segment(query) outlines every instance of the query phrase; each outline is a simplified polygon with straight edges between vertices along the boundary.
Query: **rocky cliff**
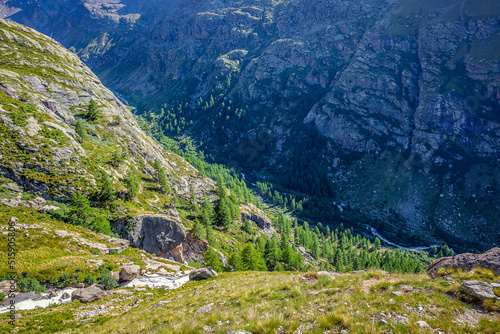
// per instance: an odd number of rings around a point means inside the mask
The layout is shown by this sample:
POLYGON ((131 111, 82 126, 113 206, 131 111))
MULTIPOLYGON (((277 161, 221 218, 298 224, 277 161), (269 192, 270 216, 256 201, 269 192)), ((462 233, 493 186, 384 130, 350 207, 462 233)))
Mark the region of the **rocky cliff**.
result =
POLYGON ((441 0, 430 3, 415 0, 309 1, 243 1, 195 2, 180 0, 168 3, 157 1, 64 1, 24 2, 3 0, 2 14, 51 35, 78 53, 104 81, 128 100, 141 107, 158 107, 160 103, 198 105, 208 104, 205 111, 181 115, 193 123, 180 131, 194 130, 199 141, 214 142, 215 147, 230 155, 230 160, 248 168, 263 167, 276 175, 283 171, 290 157, 301 153, 307 127, 312 127, 329 140, 315 152, 315 160, 330 168, 330 175, 337 185, 337 200, 382 224, 388 237, 403 236, 408 243, 427 244, 446 241, 455 245, 483 249, 498 245, 499 232, 495 225, 499 218, 500 145, 499 92, 500 6, 497 1, 441 0), (231 127, 231 120, 241 115, 244 119, 231 127))

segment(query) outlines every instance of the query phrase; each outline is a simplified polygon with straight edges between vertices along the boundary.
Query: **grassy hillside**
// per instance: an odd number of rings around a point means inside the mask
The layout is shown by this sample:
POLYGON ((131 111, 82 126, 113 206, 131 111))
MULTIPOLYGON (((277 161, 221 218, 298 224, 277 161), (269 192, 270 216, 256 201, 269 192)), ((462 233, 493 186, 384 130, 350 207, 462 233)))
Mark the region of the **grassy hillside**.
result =
MULTIPOLYGON (((389 331, 393 333, 499 333, 500 321, 498 314, 489 314, 462 303, 451 295, 461 280, 456 277, 432 281, 425 275, 391 275, 382 272, 371 271, 354 274, 345 274, 336 276, 320 275, 313 272, 300 274, 283 272, 277 273, 247 272, 225 273, 214 279, 188 283, 178 290, 132 291, 107 296, 102 300, 86 306, 76 302, 54 308, 27 312, 18 320, 18 332, 28 333, 43 332, 86 333, 225 333, 231 330, 243 329, 256 333, 381 333, 389 331), (418 323, 424 320, 431 328, 418 323)), ((0 324, 7 331, 6 324, 0 324)), ((484 273, 483 278, 492 274, 484 273)))

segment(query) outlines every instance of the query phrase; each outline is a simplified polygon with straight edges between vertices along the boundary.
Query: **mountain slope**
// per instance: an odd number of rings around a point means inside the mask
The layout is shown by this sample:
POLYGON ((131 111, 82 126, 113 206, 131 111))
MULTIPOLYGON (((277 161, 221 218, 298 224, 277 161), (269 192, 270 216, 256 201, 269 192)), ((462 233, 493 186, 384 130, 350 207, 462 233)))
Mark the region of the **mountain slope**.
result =
POLYGON ((157 158, 169 174, 176 192, 187 197, 190 185, 207 190, 214 185, 212 181, 201 177, 197 171, 183 159, 165 150, 141 130, 134 116, 99 80, 76 56, 36 31, 2 20, 0 34, 2 49, 0 68, 2 105, 1 110, 4 144, 1 149, 2 157, 2 173, 27 190, 40 193, 48 199, 67 196, 76 190, 83 190, 93 185, 100 170, 106 170, 115 183, 123 178, 129 165, 134 164, 143 169, 144 173, 153 175, 153 169, 149 164, 157 158), (86 115, 91 98, 95 101, 102 116, 95 122, 86 122, 86 115), (75 130, 76 120, 81 120, 88 134, 88 141, 82 142, 75 130), (115 167, 111 162, 115 152, 125 155, 123 163, 115 167))
MULTIPOLYGON (((287 190, 327 194, 326 201, 341 203, 362 214, 363 219, 384 232, 387 237, 421 245, 446 241, 460 248, 485 249, 498 244, 500 233, 495 227, 499 210, 499 92, 500 4, 492 0, 477 2, 467 0, 439 1, 431 3, 413 0, 385 1, 264 1, 259 3, 240 1, 201 2, 121 1, 71 1, 25 2, 4 0, 11 18, 49 34, 77 52, 107 84, 141 109, 155 108, 159 125, 167 135, 192 135, 208 151, 245 170, 259 170, 255 177, 262 180, 268 174, 281 181, 287 190), (297 168, 293 158, 304 154, 306 159, 322 165, 336 185, 336 196, 328 189, 312 189, 310 180, 304 177, 303 185, 294 184, 284 176, 297 168), (314 145, 307 144, 315 131, 328 140, 313 140, 314 145), (11 14, 16 5, 21 11, 11 14)), ((329 217, 316 217, 330 222, 339 219, 338 213, 331 209, 329 217)))

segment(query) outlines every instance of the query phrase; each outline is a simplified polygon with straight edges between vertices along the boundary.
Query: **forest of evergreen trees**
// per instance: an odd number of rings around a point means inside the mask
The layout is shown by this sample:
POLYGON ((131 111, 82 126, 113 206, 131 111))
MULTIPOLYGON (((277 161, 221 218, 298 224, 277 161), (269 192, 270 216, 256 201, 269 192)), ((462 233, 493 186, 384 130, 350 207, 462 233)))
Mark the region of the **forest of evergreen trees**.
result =
MULTIPOLYGON (((195 121, 200 109, 206 111, 213 107, 216 103, 213 97, 207 101, 199 100, 196 106, 181 104, 174 108, 167 109, 164 105, 159 115, 152 114, 142 120, 143 128, 151 133, 161 143, 174 152, 183 156, 205 176, 217 180, 219 200, 213 205, 206 199, 200 207, 193 206, 195 222, 192 232, 201 239, 206 239, 209 244, 222 251, 227 256, 230 268, 237 270, 306 270, 307 264, 302 257, 299 246, 306 251, 326 269, 334 269, 341 272, 371 268, 380 268, 388 271, 415 272, 421 271, 432 258, 453 253, 447 246, 427 252, 418 252, 395 249, 383 248, 378 238, 373 242, 354 232, 353 228, 345 228, 341 222, 338 206, 334 205, 335 190, 324 169, 316 163, 317 147, 321 147, 323 139, 314 133, 310 135, 304 144, 307 148, 300 157, 291 160, 281 175, 279 189, 275 184, 267 182, 256 182, 257 193, 276 205, 279 212, 290 212, 296 216, 324 221, 325 227, 320 223, 312 227, 306 222, 300 223, 292 221, 282 214, 272 221, 280 234, 269 237, 261 234, 257 238, 247 222, 238 222, 240 214, 239 205, 245 203, 253 203, 262 209, 261 203, 254 196, 240 176, 239 171, 221 164, 207 163, 214 158, 205 155, 203 151, 195 143, 185 132, 195 121), (240 249, 232 249, 216 243, 214 236, 214 228, 222 231, 239 224, 242 230, 248 233, 250 242, 240 249)), ((238 108, 230 109, 233 104, 229 101, 224 106, 236 113, 233 118, 226 113, 221 113, 212 126, 213 134, 217 137, 217 131, 224 130, 224 124, 230 125, 231 120, 244 118, 245 112, 238 108), (217 125, 217 120, 223 121, 217 125)), ((226 270, 211 250, 206 253, 205 261, 214 267, 226 270)))

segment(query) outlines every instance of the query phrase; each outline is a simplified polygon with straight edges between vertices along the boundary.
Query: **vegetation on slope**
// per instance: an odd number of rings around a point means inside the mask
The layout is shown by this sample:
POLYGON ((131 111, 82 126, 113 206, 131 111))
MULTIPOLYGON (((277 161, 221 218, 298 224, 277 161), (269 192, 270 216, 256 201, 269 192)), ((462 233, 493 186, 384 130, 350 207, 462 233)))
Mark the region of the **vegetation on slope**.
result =
MULTIPOLYGON (((255 272, 222 273, 219 277, 209 280, 189 282, 177 290, 134 291, 130 294, 108 295, 100 301, 84 306, 77 301, 54 308, 23 312, 23 316, 17 321, 18 331, 26 333, 63 331, 67 333, 197 333, 206 332, 222 334, 231 330, 244 329, 254 333, 293 333, 299 330, 303 333, 338 333, 343 330, 352 333, 380 333, 386 331, 394 333, 427 333, 433 330, 449 333, 497 333, 500 329, 500 320, 495 316, 482 313, 447 295, 456 288, 462 279, 455 277, 441 278, 431 281, 423 274, 389 274, 377 271, 370 271, 361 273, 333 276, 310 273, 299 274, 280 272, 271 273, 255 272), (92 316, 86 316, 84 312, 91 312, 101 310, 92 316), (431 329, 422 326, 418 321, 425 321, 431 329)), ((6 323, 1 323, 0 328, 7 330, 6 323)), ((491 277, 491 273, 484 272, 485 276, 491 277)))

